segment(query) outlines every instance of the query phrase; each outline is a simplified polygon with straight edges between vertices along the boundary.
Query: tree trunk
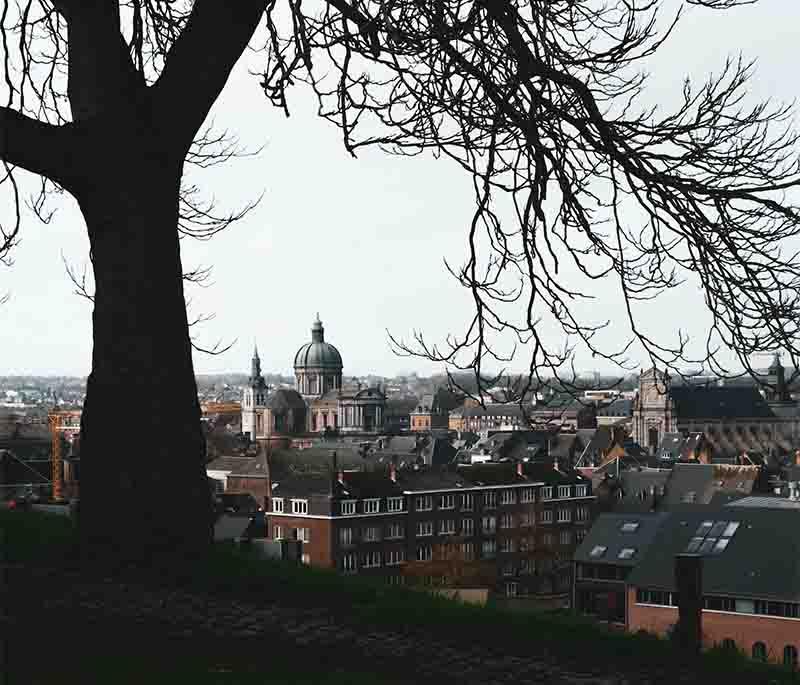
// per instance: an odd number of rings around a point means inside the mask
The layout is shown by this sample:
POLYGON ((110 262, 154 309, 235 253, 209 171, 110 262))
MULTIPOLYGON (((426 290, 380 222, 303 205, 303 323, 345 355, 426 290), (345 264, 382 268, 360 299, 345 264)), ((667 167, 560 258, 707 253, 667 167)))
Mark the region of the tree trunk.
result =
POLYGON ((184 296, 177 226, 181 165, 141 149, 153 141, 131 139, 121 149, 117 139, 112 162, 116 168, 100 169, 78 196, 89 233, 95 279, 92 366, 82 418, 79 532, 86 549, 93 555, 107 554, 124 562, 154 562, 167 559, 188 559, 207 550, 212 538, 212 504, 204 467, 205 445, 193 366, 184 296))

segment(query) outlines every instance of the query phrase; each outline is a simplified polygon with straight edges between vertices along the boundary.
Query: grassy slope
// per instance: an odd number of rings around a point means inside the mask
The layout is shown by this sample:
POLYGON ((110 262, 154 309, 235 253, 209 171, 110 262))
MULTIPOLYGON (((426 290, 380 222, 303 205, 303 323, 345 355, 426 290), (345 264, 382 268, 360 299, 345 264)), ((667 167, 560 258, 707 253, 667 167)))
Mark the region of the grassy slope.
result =
MULTIPOLYGON (((272 600, 292 606, 322 607, 362 626, 388 627, 417 634, 445 635, 466 645, 479 641, 520 654, 546 652, 582 668, 595 664, 599 669, 634 672, 642 667, 662 674, 682 661, 668 643, 657 639, 609 632, 577 617, 512 613, 493 608, 468 605, 414 591, 378 584, 359 577, 345 577, 323 570, 257 560, 231 546, 217 546, 205 564, 193 570, 191 578, 183 581, 198 591, 215 595, 272 600)), ((46 515, 0 511, 0 529, 6 562, 61 563, 71 555, 73 533, 68 519, 46 515)), ((716 682, 737 683, 798 682, 782 668, 756 664, 737 653, 708 652, 692 667, 701 682, 711 678, 716 682)), ((316 682, 327 683, 390 682, 385 675, 337 673, 327 669, 315 671, 313 658, 304 660, 303 671, 297 675, 295 660, 282 664, 271 659, 270 682, 316 682)), ((190 659, 172 665, 193 682, 248 683, 263 682, 259 673, 249 673, 243 659, 234 673, 209 675, 209 664, 190 659)), ((162 585, 169 582, 161 575, 148 581, 162 585)), ((118 675, 120 662, 124 655, 119 655, 113 664, 118 675)), ((168 682, 178 683, 183 680, 175 672, 168 682)), ((131 673, 137 673, 138 663, 132 658, 131 673)))

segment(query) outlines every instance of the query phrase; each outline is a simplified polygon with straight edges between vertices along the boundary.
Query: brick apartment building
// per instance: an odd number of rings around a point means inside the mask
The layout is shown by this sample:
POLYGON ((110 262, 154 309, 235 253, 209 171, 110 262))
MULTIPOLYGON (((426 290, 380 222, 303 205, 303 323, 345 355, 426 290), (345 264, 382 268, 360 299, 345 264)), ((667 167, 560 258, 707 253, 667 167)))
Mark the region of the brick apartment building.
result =
POLYGON ((798 509, 739 506, 725 506, 663 513, 619 514, 602 514, 575 555, 574 605, 578 611, 621 623, 631 632, 645 631, 664 636, 670 634, 678 619, 678 602, 674 568, 675 555, 686 553, 702 555, 702 639, 704 646, 722 645, 739 649, 756 659, 778 662, 797 668, 800 644, 800 531, 796 523, 798 509))
POLYGON ((483 586, 507 596, 567 593, 570 587, 571 557, 592 521, 594 500, 589 481, 576 473, 566 474, 544 464, 495 463, 444 468, 408 468, 374 472, 337 470, 333 476, 297 476, 274 483, 268 505, 270 538, 298 538, 304 541, 304 562, 349 573, 382 576, 390 583, 420 583, 445 586, 483 586))

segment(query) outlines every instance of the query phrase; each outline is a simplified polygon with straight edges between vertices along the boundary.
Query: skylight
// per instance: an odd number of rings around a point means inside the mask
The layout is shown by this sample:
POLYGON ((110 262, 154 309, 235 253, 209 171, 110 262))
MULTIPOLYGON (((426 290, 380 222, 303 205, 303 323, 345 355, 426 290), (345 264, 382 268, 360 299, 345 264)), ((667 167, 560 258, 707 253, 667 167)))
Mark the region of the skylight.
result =
POLYGON ((622 525, 620 529, 622 533, 631 533, 636 532, 640 524, 638 521, 625 521, 622 525))
POLYGON ((726 548, 739 527, 739 522, 719 521, 712 521, 708 520, 701 523, 688 545, 686 551, 687 553, 702 554, 721 554, 726 548))
POLYGON ((624 548, 619 552, 618 557, 619 559, 626 560, 630 559, 634 557, 636 553, 636 548, 624 548))
POLYGON ((595 558, 599 558, 605 555, 606 550, 607 552, 607 547, 598 545, 592 549, 590 553, 590 557, 595 558))

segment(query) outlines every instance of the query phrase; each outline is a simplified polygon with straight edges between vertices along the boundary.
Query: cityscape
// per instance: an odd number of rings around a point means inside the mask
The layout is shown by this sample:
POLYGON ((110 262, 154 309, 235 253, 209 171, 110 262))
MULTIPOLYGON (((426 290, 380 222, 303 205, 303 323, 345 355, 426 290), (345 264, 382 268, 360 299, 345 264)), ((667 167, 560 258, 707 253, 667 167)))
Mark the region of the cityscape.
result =
POLYGON ((800 101, 800 3, 787 0, 155 0, 29 0, 4 3, 0 16, 0 360, 0 684, 329 685, 681 684, 790 685, 800 680, 800 101))

